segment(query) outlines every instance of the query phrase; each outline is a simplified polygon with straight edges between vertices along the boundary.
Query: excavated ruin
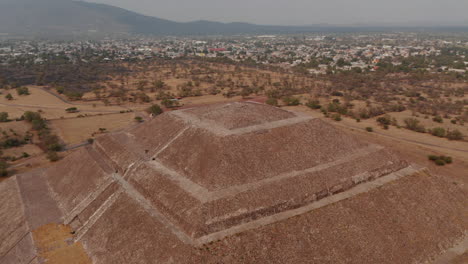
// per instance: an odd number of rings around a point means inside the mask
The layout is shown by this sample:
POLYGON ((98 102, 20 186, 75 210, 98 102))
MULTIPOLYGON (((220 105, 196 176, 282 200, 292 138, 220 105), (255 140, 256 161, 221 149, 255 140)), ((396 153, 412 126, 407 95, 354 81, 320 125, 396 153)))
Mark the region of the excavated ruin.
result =
POLYGON ((80 149, 49 169, 16 176, 0 184, 0 221, 7 224, 0 227, 0 263, 41 263, 44 259, 39 255, 31 231, 51 223, 65 224, 73 230, 72 243, 79 243, 93 263, 408 263, 428 261, 464 238, 468 225, 468 196, 459 188, 431 175, 423 168, 410 164, 382 146, 371 144, 312 117, 256 103, 245 102, 221 104, 169 112, 136 127, 97 138, 93 144, 80 149))

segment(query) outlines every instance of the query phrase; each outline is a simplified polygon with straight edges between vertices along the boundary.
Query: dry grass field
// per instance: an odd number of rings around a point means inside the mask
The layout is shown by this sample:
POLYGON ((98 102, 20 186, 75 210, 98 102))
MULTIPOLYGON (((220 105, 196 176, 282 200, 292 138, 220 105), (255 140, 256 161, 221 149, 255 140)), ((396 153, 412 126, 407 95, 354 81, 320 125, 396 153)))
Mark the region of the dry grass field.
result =
POLYGON ((0 123, 0 131, 7 130, 13 130, 18 133, 22 135, 27 134, 25 133, 31 129, 31 125, 24 121, 20 121, 16 122, 17 121, 14 121, 10 122, 0 123))
POLYGON ((124 128, 136 123, 134 119, 136 114, 132 113, 126 113, 120 114, 110 114, 79 118, 60 119, 54 120, 50 122, 52 128, 54 132, 61 137, 66 144, 75 144, 83 142, 92 137, 97 133, 100 133, 99 128, 105 128, 107 132, 113 131, 124 128))
POLYGON ((38 155, 44 152, 37 146, 32 144, 28 144, 26 145, 25 145, 18 147, 7 149, 3 151, 3 155, 6 156, 19 157, 23 155, 23 153, 26 153, 31 156, 38 155))
POLYGON ((46 92, 43 88, 34 86, 28 86, 30 95, 26 95, 18 96, 14 90, 10 91, 13 96, 14 100, 7 100, 4 96, 0 96, 0 112, 8 112, 10 118, 19 118, 27 111, 40 111, 43 117, 50 119, 55 119, 63 117, 75 117, 79 115, 89 114, 90 115, 102 113, 117 112, 122 111, 127 109, 117 106, 104 106, 104 104, 99 102, 93 104, 81 102, 68 102, 64 99, 62 100, 53 94, 53 92, 46 92), (65 110, 76 106, 80 112, 74 113, 67 113, 65 110))
POLYGON ((47 264, 60 264, 64 263, 77 264, 87 264, 92 263, 91 261, 85 252, 81 243, 69 243, 74 238, 71 234, 72 229, 66 225, 48 224, 33 231, 34 240, 37 245, 39 253, 38 255, 43 259, 45 259, 47 264))

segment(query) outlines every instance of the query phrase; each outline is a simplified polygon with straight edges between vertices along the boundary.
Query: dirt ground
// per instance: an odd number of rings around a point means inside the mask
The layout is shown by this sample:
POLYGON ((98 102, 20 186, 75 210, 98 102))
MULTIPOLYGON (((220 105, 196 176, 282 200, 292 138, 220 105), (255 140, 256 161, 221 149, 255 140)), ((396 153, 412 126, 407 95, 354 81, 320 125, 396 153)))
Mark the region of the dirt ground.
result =
POLYGON ((404 125, 404 119, 409 118, 414 118, 419 120, 421 125, 422 125, 427 128, 430 128, 441 127, 447 130, 453 130, 457 129, 463 133, 464 135, 468 135, 468 125, 452 124, 450 119, 443 118, 443 123, 439 123, 432 120, 433 117, 420 114, 416 116, 412 115, 411 111, 406 111, 395 113, 388 114, 392 117, 396 118, 398 122, 400 125, 404 125))
POLYGON ((22 116, 25 111, 41 111, 42 116, 48 119, 54 119, 64 117, 75 117, 79 115, 90 114, 95 114, 113 112, 117 112, 128 109, 117 106, 104 106, 104 104, 100 102, 93 103, 75 102, 69 102, 64 98, 55 96, 53 91, 48 92, 41 87, 33 86, 28 86, 31 95, 18 96, 15 90, 8 91, 13 95, 13 100, 7 100, 4 96, 0 96, 0 112, 8 112, 10 118, 18 118, 22 116), (76 113, 67 113, 65 110, 72 107, 77 107, 80 112, 76 113))
POLYGON ((376 134, 382 137, 389 138, 399 141, 410 143, 410 145, 416 145, 421 146, 450 155, 453 155, 468 160, 468 142, 458 141, 453 141, 443 138, 439 138, 426 133, 419 133, 402 128, 399 129, 392 126, 387 130, 383 129, 382 127, 378 126, 374 119, 362 120, 360 123, 353 119, 345 117, 340 122, 334 121, 328 118, 324 118, 321 112, 312 110, 304 106, 298 106, 296 107, 285 107, 285 109, 304 112, 316 117, 320 118, 337 126, 355 130, 365 132, 366 136, 376 134), (374 132, 370 133, 365 131, 365 127, 372 127, 374 132))
POLYGON ((4 150, 3 151, 4 156, 6 156, 18 157, 24 154, 25 153, 29 154, 31 156, 37 155, 42 153, 42 150, 37 146, 32 144, 29 144, 18 147, 4 150))
MULTIPOLYGON (((366 138, 366 140, 385 146, 399 153, 404 158, 409 161, 428 168, 431 173, 448 177, 453 180, 454 184, 459 184, 468 190, 468 143, 452 142, 444 142, 446 139, 433 138, 428 135, 428 138, 418 137, 418 133, 415 132, 402 130, 401 134, 393 135, 396 137, 390 137, 385 134, 369 133, 363 129, 347 126, 344 123, 337 127, 366 138), (428 159, 428 155, 448 155, 452 156, 454 160, 453 164, 442 166, 438 166, 428 159), (404 139, 412 138, 417 139, 419 143, 409 142, 404 139), (441 144, 437 146, 425 145, 423 143, 432 144, 441 144), (450 147, 456 147, 460 150, 446 149, 450 147)), ((331 122, 337 126, 337 122, 326 119, 327 122, 331 122)))
POLYGON ((125 113, 121 114, 111 114, 80 118, 62 119, 54 120, 50 122, 53 130, 57 135, 59 135, 66 144, 75 144, 83 142, 90 138, 92 138, 94 133, 98 133, 100 128, 104 128, 108 131, 113 131, 127 127, 132 124, 136 124, 134 113, 125 113))
POLYGON ((24 121, 20 121, 16 122, 17 121, 14 121, 10 122, 0 123, 0 131, 10 131, 10 129, 21 135, 25 135, 24 134, 31 129, 31 125, 28 123, 24 121))
POLYGON ((90 264, 92 263, 90 259, 87 255, 81 243, 73 243, 73 237, 71 233, 72 229, 66 225, 48 224, 33 231, 33 236, 35 243, 38 248, 38 254, 39 260, 45 260, 39 263, 52 264, 90 264))

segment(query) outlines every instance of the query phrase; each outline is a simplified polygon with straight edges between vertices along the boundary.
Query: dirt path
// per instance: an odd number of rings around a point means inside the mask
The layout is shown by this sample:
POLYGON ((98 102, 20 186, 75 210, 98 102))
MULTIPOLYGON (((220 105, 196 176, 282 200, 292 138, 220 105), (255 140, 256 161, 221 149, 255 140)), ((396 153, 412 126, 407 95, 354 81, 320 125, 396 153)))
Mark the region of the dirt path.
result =
MULTIPOLYGON (((65 109, 62 107, 42 106, 27 105, 19 104, 12 104, 0 103, 1 106, 12 107, 16 107, 33 108, 38 109, 36 108, 44 109, 63 110, 65 109)), ((120 111, 114 110, 96 110, 92 109, 94 110, 80 110, 80 112, 100 113, 120 113, 120 111)), ((89 105, 83 104, 74 104, 79 106, 80 105, 87 106, 89 105)))
MULTIPOLYGON (((74 102, 69 101, 53 92, 43 87, 38 87, 38 88, 47 93, 55 97, 61 101, 65 103, 70 105, 83 106, 89 106, 86 104, 82 104, 74 102)), ((119 106, 121 107, 128 110, 132 110, 131 108, 124 106, 119 106)), ((109 111, 109 113, 119 113, 119 111, 109 111)), ((94 112, 102 112, 100 111, 91 111, 94 112)))
POLYGON ((38 87, 38 88, 47 93, 55 97, 63 102, 67 104, 75 105, 75 103, 73 103, 52 92, 49 90, 42 87, 38 87))

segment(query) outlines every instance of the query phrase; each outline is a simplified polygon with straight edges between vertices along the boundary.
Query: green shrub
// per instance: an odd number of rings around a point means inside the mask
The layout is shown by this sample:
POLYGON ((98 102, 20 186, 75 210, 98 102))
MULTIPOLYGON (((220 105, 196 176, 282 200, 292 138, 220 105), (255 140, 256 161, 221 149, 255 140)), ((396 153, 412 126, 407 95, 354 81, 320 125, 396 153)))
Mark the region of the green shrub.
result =
POLYGON ((175 99, 163 99, 161 103, 163 105, 167 108, 170 108, 179 106, 179 102, 175 99))
POLYGON ((153 105, 146 110, 147 112, 156 116, 162 114, 163 112, 162 108, 159 105, 155 104, 153 105))
POLYGON ((334 91, 330 94, 333 96, 342 97, 345 95, 341 92, 337 91, 334 91))
POLYGON ((426 131, 426 130, 423 125, 421 125, 419 120, 414 118, 408 118, 404 120, 405 124, 407 129, 422 133, 425 133, 426 131))
POLYGON ((438 128, 434 128, 431 130, 431 134, 438 137, 445 137, 446 133, 445 129, 440 127, 436 127, 438 128))
POLYGON ((4 160, 0 160, 0 177, 4 177, 8 176, 8 167, 9 167, 8 163, 4 160))
POLYGON ((451 157, 449 156, 441 156, 440 158, 447 164, 451 164, 453 161, 451 157))
POLYGON ((293 97, 285 97, 281 100, 286 104, 284 105, 291 106, 296 106, 300 104, 300 102, 299 98, 293 97))
POLYGON ((439 123, 443 123, 443 118, 440 116, 435 116, 433 119, 433 121, 439 123))
POLYGON ((446 137, 450 140, 463 140, 464 135, 458 130, 456 128, 455 130, 447 132, 446 137))
POLYGON ((320 102, 317 100, 309 100, 306 104, 306 106, 312 109, 320 109, 321 107, 320 102))
POLYGON ((41 116, 40 113, 36 112, 26 111, 23 115, 24 119, 29 122, 32 122, 34 120, 38 120, 43 118, 41 116))
POLYGON ((22 95, 30 95, 29 89, 26 87, 18 87, 17 89, 16 87, 17 94, 21 96, 22 95))
POLYGON ((55 162, 59 160, 60 158, 60 157, 56 151, 49 151, 47 154, 47 160, 48 158, 51 162, 55 162))
POLYGON ((272 97, 268 98, 266 101, 266 104, 273 106, 278 106, 278 100, 274 98, 270 98, 272 97))
POLYGON ((444 156, 430 155, 428 157, 429 160, 433 161, 436 165, 441 166, 446 165, 444 164, 449 164, 453 163, 453 161, 452 157, 448 156, 444 156))
POLYGON ((0 122, 7 122, 9 121, 8 116, 9 116, 7 112, 0 112, 0 122))
POLYGON ((335 114, 332 116, 333 120, 338 121, 342 121, 342 118, 340 114, 335 114))
POLYGON ((65 88, 61 86, 59 86, 55 88, 57 92, 57 93, 62 94, 65 92, 65 88))
POLYGON ((6 138, 4 141, 0 142, 0 145, 1 147, 6 149, 11 148, 18 147, 27 143, 27 142, 20 140, 16 138, 6 138))
POLYGON ((66 111, 68 113, 74 113, 78 112, 78 108, 74 107, 70 107, 72 108, 67 108, 66 111))
POLYGON ((335 101, 336 102, 330 103, 327 107, 327 111, 332 112, 336 112, 340 114, 345 115, 348 113, 348 108, 347 110, 346 106, 341 105, 340 103, 335 101))
POLYGON ((82 92, 70 91, 66 91, 65 94, 70 100, 79 100, 83 97, 83 93, 82 92))
POLYGON ((366 127, 366 131, 369 132, 373 132, 373 128, 371 127, 366 127))
POLYGON ((40 119, 35 119, 31 121, 32 126, 33 130, 34 130, 38 131, 46 128, 47 126, 44 120, 40 119))
POLYGON ((377 122, 381 125, 383 126, 387 125, 387 126, 391 125, 392 121, 391 117, 388 115, 387 115, 377 118, 377 122))

